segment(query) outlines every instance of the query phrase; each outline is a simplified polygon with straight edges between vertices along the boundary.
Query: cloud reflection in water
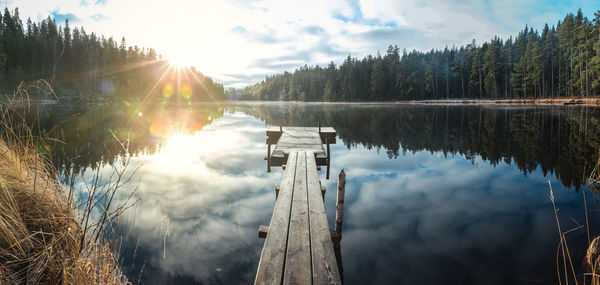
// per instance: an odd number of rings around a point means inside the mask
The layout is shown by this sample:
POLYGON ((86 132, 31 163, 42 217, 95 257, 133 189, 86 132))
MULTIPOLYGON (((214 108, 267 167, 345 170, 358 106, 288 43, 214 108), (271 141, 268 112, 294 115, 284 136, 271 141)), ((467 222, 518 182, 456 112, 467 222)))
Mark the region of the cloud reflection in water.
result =
MULTIPOLYGON (((578 193, 564 188, 554 175, 545 177, 539 168, 525 176, 515 165, 501 162, 494 166, 478 157, 472 162, 464 156, 425 151, 409 152, 397 159, 389 159, 385 153, 359 145, 348 149, 341 140, 332 149, 332 178, 344 167, 348 176, 342 248, 346 284, 497 284, 518 283, 523 280, 537 280, 543 283, 554 282, 554 254, 558 240, 551 206, 548 199, 547 178, 553 182, 564 225, 572 225, 571 217, 581 222, 581 201, 578 193)), ((147 260, 142 280, 144 284, 185 283, 214 284, 247 284, 253 281, 263 243, 257 236, 258 225, 269 225, 275 201, 273 187, 281 181, 282 171, 278 167, 271 173, 266 173, 265 152, 265 124, 257 119, 239 112, 226 112, 223 117, 206 126, 199 132, 176 137, 155 154, 135 156, 131 163, 142 166, 140 182, 140 199, 135 226, 125 242, 132 249, 141 237, 132 278, 134 282, 143 260, 147 260), (166 215, 169 221, 166 248, 162 245, 167 226, 161 223, 166 215)), ((326 180, 321 170, 321 180, 328 188, 326 200, 327 214, 331 226, 335 215, 335 179, 326 180)), ((572 244, 583 240, 583 231, 571 233, 572 244)), ((125 267, 133 262, 130 257, 125 260, 125 267)))
MULTIPOLYGON (((385 155, 359 148, 350 151, 337 147, 333 151, 332 167, 337 171, 344 166, 349 180, 347 186, 342 247, 346 284, 509 284, 525 280, 537 280, 547 284, 555 281, 554 255, 558 239, 547 184, 548 178, 552 182, 561 202, 561 220, 573 227, 572 216, 582 223, 582 202, 575 191, 567 191, 555 177, 544 177, 539 170, 526 177, 513 165, 501 163, 495 167, 479 158, 473 164, 462 155, 443 156, 425 151, 405 155, 396 160, 389 160, 385 155)), ((578 231, 569 236, 582 242, 584 232, 578 231)), ((327 189, 335 189, 335 184, 331 181, 327 183, 327 189)), ((335 219, 331 209, 327 214, 330 221, 335 219)), ((329 197, 329 206, 336 201, 329 197)))
MULTIPOLYGON (((125 242, 133 249, 139 235, 140 243, 132 276, 137 276, 144 258, 148 260, 142 278, 143 284, 186 283, 243 283, 254 278, 254 271, 259 259, 262 242, 257 236, 258 224, 268 224, 275 201, 273 186, 279 182, 279 175, 267 174, 263 158, 265 154, 264 139, 264 124, 255 120, 250 120, 244 115, 230 113, 194 134, 184 134, 171 137, 158 153, 142 155, 132 158, 132 167, 141 165, 139 204, 136 210, 135 226, 125 242), (165 250, 163 241, 167 227, 164 217, 168 217, 168 233, 165 250)), ((133 261, 130 256, 124 263, 127 268, 133 261)))

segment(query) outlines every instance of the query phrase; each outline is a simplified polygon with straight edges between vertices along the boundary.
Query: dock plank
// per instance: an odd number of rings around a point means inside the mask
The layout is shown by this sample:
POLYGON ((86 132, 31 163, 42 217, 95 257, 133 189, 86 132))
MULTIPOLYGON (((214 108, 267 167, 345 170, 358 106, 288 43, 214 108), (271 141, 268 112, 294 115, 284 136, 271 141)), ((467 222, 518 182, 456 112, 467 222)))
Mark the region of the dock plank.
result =
POLYGON ((269 228, 269 233, 266 238, 259 263, 257 274, 255 280, 255 284, 281 284, 283 274, 287 243, 291 208, 292 204, 292 197, 294 185, 297 157, 296 153, 289 156, 287 161, 288 165, 293 166, 287 168, 284 174, 279 193, 272 216, 269 228))
POLYGON ((292 151, 303 151, 307 150, 319 154, 326 154, 322 144, 321 139, 318 133, 313 131, 308 130, 303 128, 296 128, 298 129, 285 130, 279 139, 273 151, 273 155, 281 155, 290 153, 292 151))
MULTIPOLYGON (((305 131, 317 134, 321 137, 321 143, 325 143, 336 144, 336 130, 332 127, 322 127, 320 134, 318 127, 282 127, 283 132, 290 132, 305 131)), ((276 144, 282 134, 279 126, 271 126, 266 132, 267 138, 266 142, 269 144, 276 144)))
POLYGON ((289 232, 284 278, 283 284, 311 284, 312 277, 311 270, 310 238, 308 209, 307 178, 306 152, 294 152, 289 155, 297 154, 296 174, 295 176, 289 232))
POLYGON ((319 181, 318 175, 316 171, 316 162, 313 154, 307 156, 307 169, 310 169, 307 173, 308 200, 311 244, 312 264, 313 284, 341 284, 340 276, 331 237, 324 205, 321 187, 319 181))

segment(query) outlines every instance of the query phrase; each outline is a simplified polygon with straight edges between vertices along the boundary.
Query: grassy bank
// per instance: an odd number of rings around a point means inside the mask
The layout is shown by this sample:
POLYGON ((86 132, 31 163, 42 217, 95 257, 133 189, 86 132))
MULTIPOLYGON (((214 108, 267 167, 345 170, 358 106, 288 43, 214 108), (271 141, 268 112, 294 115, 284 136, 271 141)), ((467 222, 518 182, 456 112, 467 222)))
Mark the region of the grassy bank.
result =
POLYGON ((99 203, 74 200, 74 187, 67 188, 59 182, 57 172, 41 153, 39 147, 43 141, 31 131, 31 127, 13 110, 0 105, 0 284, 127 284, 128 280, 121 272, 117 256, 110 242, 109 235, 105 234, 106 224, 112 222, 111 217, 100 222, 88 222, 91 210, 99 203))
POLYGON ((90 243, 86 238, 79 219, 74 208, 69 203, 63 188, 52 175, 44 161, 35 153, 23 146, 17 147, 7 145, 5 141, 0 141, 0 265, 0 284, 127 284, 127 279, 123 277, 117 265, 117 260, 107 242, 90 243))

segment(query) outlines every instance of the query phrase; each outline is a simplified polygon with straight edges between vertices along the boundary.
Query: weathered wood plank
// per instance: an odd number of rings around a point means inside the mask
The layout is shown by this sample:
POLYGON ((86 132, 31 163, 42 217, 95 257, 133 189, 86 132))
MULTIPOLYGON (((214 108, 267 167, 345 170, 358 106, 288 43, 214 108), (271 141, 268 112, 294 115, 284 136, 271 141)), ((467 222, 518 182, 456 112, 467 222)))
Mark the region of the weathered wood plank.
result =
POLYGON ((271 126, 266 132, 267 137, 266 142, 268 144, 276 144, 279 140, 281 136, 284 132, 309 132, 318 134, 320 138, 322 145, 327 143, 332 144, 336 144, 336 132, 334 128, 330 127, 322 127, 320 134, 317 127, 283 127, 281 131, 280 126, 271 126))
POLYGON ((310 240, 307 194, 307 156, 305 152, 298 152, 295 178, 289 229, 287 251, 283 284, 311 284, 312 280, 311 267, 310 240))
POLYGON ((290 130, 285 130, 277 142, 272 154, 275 155, 281 155, 296 150, 300 151, 304 150, 308 150, 319 154, 325 154, 325 151, 323 147, 319 133, 309 130, 309 128, 297 128, 290 130))
POLYGON ((287 163, 289 166, 284 173, 280 191, 274 209, 269 228, 269 233, 266 238, 259 263, 256 277, 255 284, 281 284, 282 280, 282 273, 284 268, 291 208, 294 183, 296 171, 297 153, 289 155, 287 163))
MULTIPOLYGON (((283 132, 290 130, 309 130, 309 131, 318 133, 318 127, 284 127, 282 128, 283 132)), ((274 134, 281 133, 280 126, 270 126, 267 130, 267 135, 271 135, 274 134)), ((335 134, 336 132, 334 128, 332 127, 321 127, 321 133, 330 134, 335 134)))
POLYGON ((331 237, 324 206, 322 194, 318 176, 316 169, 316 162, 313 154, 307 155, 307 164, 308 198, 311 244, 313 284, 341 284, 341 281, 331 237))

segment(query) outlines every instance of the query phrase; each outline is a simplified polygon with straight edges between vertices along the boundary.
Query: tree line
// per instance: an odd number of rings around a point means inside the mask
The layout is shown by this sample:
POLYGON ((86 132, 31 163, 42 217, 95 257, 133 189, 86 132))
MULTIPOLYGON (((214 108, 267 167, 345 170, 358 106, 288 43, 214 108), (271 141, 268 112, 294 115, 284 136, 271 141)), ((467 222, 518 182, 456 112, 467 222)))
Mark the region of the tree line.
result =
POLYGON ((332 62, 326 67, 304 65, 295 71, 268 76, 262 81, 243 89, 241 98, 247 100, 318 101, 371 101, 418 100, 460 98, 521 98, 586 97, 600 94, 600 11, 596 12, 592 20, 585 17, 580 9, 576 14, 570 13, 554 26, 550 27, 546 24, 540 33, 527 25, 517 36, 502 40, 497 36, 479 46, 474 40, 465 46, 432 50, 427 52, 399 50, 397 46, 389 46, 385 55, 368 55, 361 59, 348 56, 339 67, 332 62))
MULTIPOLYGON (((24 26, 20 18, 18 7, 12 13, 6 7, 0 16, 0 92, 10 92, 22 83, 43 79, 51 83, 52 87, 59 87, 84 93, 88 96, 110 93, 128 97, 144 97, 161 94, 161 88, 152 88, 155 83, 173 76, 162 76, 166 73, 174 73, 169 68, 169 63, 153 49, 127 45, 125 38, 118 41, 113 38, 86 32, 83 27, 71 28, 67 19, 63 26, 57 25, 56 20, 49 16, 45 19, 36 23, 29 18, 24 26)), ((192 68, 187 68, 188 73, 193 73, 194 80, 189 80, 197 99, 226 98, 222 84, 214 82, 192 68)))

